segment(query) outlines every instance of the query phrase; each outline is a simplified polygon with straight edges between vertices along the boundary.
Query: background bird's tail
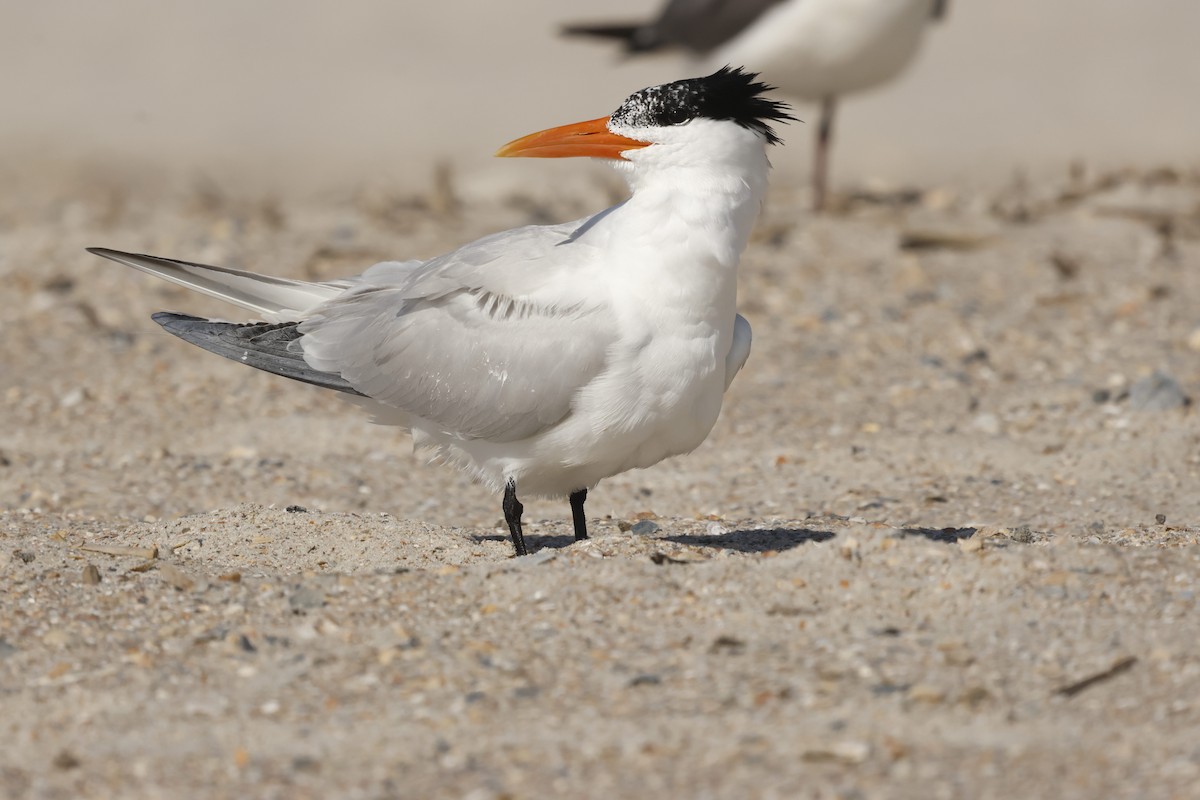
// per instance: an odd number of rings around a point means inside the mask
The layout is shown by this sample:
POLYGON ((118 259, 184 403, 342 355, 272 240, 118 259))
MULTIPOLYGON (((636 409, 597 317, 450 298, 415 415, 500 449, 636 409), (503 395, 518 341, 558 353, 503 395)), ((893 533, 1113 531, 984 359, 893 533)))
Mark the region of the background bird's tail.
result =
POLYGON ((595 25, 582 24, 565 26, 562 31, 563 35, 617 40, 622 43, 627 53, 649 52, 659 49, 664 43, 656 37, 647 37, 646 32, 646 26, 641 24, 607 24, 595 25))

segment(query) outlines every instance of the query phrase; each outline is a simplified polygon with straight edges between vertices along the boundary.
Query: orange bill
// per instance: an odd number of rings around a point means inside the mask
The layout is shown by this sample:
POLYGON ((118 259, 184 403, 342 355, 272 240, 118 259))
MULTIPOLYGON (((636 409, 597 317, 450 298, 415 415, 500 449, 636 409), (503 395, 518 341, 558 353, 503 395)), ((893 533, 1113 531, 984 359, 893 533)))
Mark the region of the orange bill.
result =
POLYGON ((617 159, 623 158, 622 153, 647 146, 649 142, 643 142, 618 135, 608 130, 607 125, 609 117, 552 128, 525 136, 508 143, 495 154, 499 157, 531 157, 544 158, 587 157, 617 159))

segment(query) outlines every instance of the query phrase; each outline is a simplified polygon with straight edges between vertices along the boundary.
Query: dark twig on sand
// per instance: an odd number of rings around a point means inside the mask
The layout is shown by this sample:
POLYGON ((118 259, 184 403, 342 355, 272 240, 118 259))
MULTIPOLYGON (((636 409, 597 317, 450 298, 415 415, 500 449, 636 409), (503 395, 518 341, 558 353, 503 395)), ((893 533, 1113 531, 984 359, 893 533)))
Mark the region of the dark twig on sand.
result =
POLYGON ((1073 697, 1092 686, 1117 676, 1129 670, 1139 660, 1134 656, 1129 656, 1118 660, 1107 669, 1080 680, 1056 689, 1054 693, 1069 697, 1073 697))

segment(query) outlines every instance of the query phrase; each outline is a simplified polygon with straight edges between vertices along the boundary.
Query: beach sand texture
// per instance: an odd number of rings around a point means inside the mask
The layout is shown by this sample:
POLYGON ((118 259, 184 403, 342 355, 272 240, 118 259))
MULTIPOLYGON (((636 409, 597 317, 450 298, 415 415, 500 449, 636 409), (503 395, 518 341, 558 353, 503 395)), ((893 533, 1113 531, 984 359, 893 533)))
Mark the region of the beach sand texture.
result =
MULTIPOLYGON (((846 797, 1192 797, 1200 780, 1200 491, 1200 177, 1191 39, 1200 7, 1181 2, 959 2, 911 72, 890 90, 849 102, 835 163, 836 213, 810 217, 804 183, 810 131, 793 125, 760 226, 741 264, 739 307, 754 327, 755 347, 710 438, 696 453, 605 481, 588 498, 593 540, 573 543, 566 501, 526 501, 531 557, 512 559, 498 498, 447 468, 423 465, 400 432, 373 427, 338 398, 207 355, 163 333, 148 317, 161 308, 230 317, 232 309, 85 254, 84 246, 108 246, 313 279, 348 274, 384 258, 431 256, 498 229, 586 215, 619 197, 619 182, 593 164, 488 164, 487 155, 513 135, 606 112, 633 88, 680 75, 679 61, 613 64, 611 53, 551 38, 558 21, 596 16, 580 3, 478 4, 471 30, 457 29, 464 12, 407 4, 235 4, 175 7, 119 0, 71 4, 70 18, 30 4, 0 10, 0 59, 0 91, 15 109, 0 134, 0 662, 0 797, 846 797)), ((643 7, 623 0, 603 14, 643 7)))

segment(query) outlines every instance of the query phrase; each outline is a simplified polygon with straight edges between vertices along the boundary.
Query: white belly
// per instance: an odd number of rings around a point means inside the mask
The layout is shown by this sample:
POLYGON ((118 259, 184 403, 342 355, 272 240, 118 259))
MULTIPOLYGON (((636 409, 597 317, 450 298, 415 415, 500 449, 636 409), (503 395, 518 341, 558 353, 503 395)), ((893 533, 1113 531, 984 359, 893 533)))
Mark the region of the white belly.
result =
POLYGON ((654 337, 621 370, 611 373, 582 392, 575 414, 537 440, 533 457, 517 464, 518 484, 529 493, 557 495, 592 486, 601 479, 631 469, 649 467, 670 456, 691 452, 703 442, 718 419, 724 392, 724 358, 729 346, 727 332, 707 326, 696 326, 704 329, 692 337, 654 337))
POLYGON ((510 476, 523 495, 562 496, 582 488, 591 488, 602 479, 631 469, 651 466, 666 458, 690 452, 703 442, 719 417, 725 386, 725 360, 732 341, 732 313, 729 325, 715 326, 706 322, 682 327, 683 335, 646 335, 621 342, 630 351, 613 359, 617 366, 581 390, 569 416, 543 433, 520 442, 496 443, 452 437, 411 419, 415 443, 434 449, 439 459, 459 466, 493 488, 501 488, 510 476))

